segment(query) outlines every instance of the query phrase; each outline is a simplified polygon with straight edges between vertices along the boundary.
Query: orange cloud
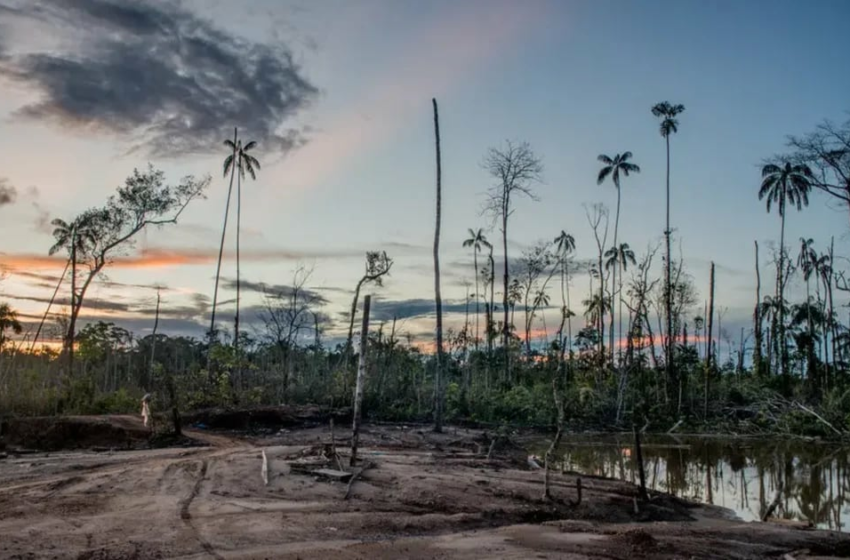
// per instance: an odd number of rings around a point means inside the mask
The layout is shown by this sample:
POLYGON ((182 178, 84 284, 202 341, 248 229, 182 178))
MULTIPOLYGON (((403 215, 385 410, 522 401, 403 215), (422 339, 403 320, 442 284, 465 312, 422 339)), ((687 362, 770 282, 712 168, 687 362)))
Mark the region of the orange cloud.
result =
MULTIPOLYGON (((109 267, 132 269, 200 265, 214 263, 219 252, 214 249, 166 249, 156 248, 154 249, 143 249, 134 255, 118 257, 110 263, 109 267)), ((243 251, 242 260, 256 262, 272 262, 284 260, 294 260, 312 258, 342 258, 362 255, 360 251, 310 252, 278 249, 243 251)), ((62 269, 67 261, 64 257, 29 254, 1 254, 0 259, 0 268, 11 272, 53 269, 62 269)), ((235 256, 227 253, 224 258, 231 260, 235 256)))

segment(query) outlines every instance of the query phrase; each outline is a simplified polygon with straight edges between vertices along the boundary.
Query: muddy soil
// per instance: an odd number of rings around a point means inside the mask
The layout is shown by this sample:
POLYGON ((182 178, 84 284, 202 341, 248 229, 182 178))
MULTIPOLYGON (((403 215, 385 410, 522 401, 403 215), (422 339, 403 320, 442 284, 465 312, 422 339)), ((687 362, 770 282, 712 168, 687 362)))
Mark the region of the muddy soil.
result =
MULTIPOLYGON (((332 440, 328 426, 299 427, 294 423, 271 434, 189 429, 186 435, 204 446, 122 451, 69 451, 8 456, 0 461, 0 558, 146 559, 151 558, 282 558, 294 559, 477 558, 805 558, 850 556, 850 538, 835 533, 794 528, 771 523, 745 523, 729 519, 725 510, 691 504, 661 494, 647 502, 639 502, 632 484, 584 476, 579 504, 575 475, 552 473, 553 500, 542 500, 542 472, 530 469, 523 451, 503 441, 492 447, 483 432, 448 429, 444 435, 409 426, 366 426, 361 442, 356 480, 350 485, 316 473, 319 468, 348 469, 348 431, 337 427, 332 440), (267 485, 262 476, 263 452, 267 460, 267 485)), ((97 420, 142 431, 141 421, 130 416, 97 420)))

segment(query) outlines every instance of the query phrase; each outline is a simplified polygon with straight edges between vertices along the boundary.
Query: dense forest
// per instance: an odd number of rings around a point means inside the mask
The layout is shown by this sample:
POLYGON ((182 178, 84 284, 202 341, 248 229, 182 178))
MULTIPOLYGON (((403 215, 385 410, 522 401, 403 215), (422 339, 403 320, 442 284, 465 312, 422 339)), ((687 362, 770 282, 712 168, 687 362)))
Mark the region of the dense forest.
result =
MULTIPOLYGON (((664 241, 641 253, 619 236, 621 190, 644 163, 629 151, 599 156, 598 184, 617 191, 614 212, 602 204, 586 205, 587 226, 595 243, 577 248, 573 231, 541 232, 548 240, 509 255, 510 220, 517 198, 534 197, 544 166, 527 142, 506 143, 485 153, 483 171, 491 180, 482 216, 493 228, 472 228, 463 246, 469 251, 471 284, 463 326, 442 331, 439 276, 440 190, 454 187, 440 184, 439 127, 437 133, 437 226, 434 246, 437 300, 436 345, 418 346, 391 321, 373 322, 366 333, 364 412, 373 419, 549 426, 560 416, 572 428, 638 428, 842 436, 850 429, 850 332, 839 316, 850 287, 841 266, 841 244, 834 239, 785 239, 785 217, 813 203, 850 205, 850 123, 823 122, 806 135, 789 138, 786 153, 764 156, 761 176, 751 177, 753 210, 777 214, 777 246, 753 248, 752 325, 726 341, 732 352, 720 352, 721 318, 715 309, 713 263, 707 294, 700 294, 682 256, 677 254, 669 197, 676 186, 672 148, 685 107, 665 102, 651 108, 667 152, 666 165, 667 218, 658 228, 664 241), (786 289, 791 279, 805 283, 806 299, 790 302, 786 289), (587 286, 575 285, 578 274, 590 279, 587 286)), ((67 220, 53 220, 55 243, 48 252, 65 256, 65 270, 37 331, 25 333, 12 306, 0 304, 0 410, 3 414, 30 415, 137 411, 141 395, 152 393, 155 410, 190 410, 204 407, 304 403, 350 407, 357 372, 360 306, 367 290, 379 291, 395 260, 380 248, 366 254, 363 276, 353 289, 348 325, 329 324, 322 297, 310 288, 311 270, 299 266, 290 285, 264 293, 263 310, 249 328, 240 323, 239 242, 242 182, 260 173, 256 142, 244 142, 237 132, 226 142, 224 168, 228 191, 209 332, 203 340, 158 332, 158 313, 149 334, 141 336, 110 323, 84 323, 87 290, 146 227, 174 225, 187 205, 204 195, 211 179, 189 177, 172 186, 155 167, 135 172, 104 205, 67 220), (221 263, 232 204, 236 210, 236 321, 216 315, 221 263)))

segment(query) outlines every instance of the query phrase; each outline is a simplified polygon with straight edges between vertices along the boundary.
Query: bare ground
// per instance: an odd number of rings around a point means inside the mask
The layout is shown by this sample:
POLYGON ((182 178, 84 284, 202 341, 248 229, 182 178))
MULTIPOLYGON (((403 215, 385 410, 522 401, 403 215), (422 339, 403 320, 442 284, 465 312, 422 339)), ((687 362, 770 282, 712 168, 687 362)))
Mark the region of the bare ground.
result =
MULTIPOLYGON (((291 559, 480 558, 780 558, 850 557, 850 538, 832 532, 796 529, 771 523, 746 523, 730 520, 724 510, 689 504, 663 494, 639 504, 632 484, 582 476, 582 502, 576 505, 576 476, 556 473, 551 476, 555 501, 542 501, 542 473, 527 468, 523 451, 499 444, 488 461, 489 444, 480 432, 465 430, 436 434, 411 426, 369 426, 361 439, 360 465, 371 464, 352 485, 350 499, 346 500, 347 483, 328 480, 310 471, 333 465, 328 427, 292 427, 275 435, 262 436, 192 430, 186 435, 205 446, 119 451, 10 454, 0 461, 0 558, 287 558, 291 559), (261 450, 268 456, 268 486, 261 477, 261 450)), ((103 429, 119 444, 127 439, 115 433, 125 430, 137 435, 143 428, 137 417, 121 416, 77 421, 111 426, 103 429)), ((338 427, 335 440, 346 467, 348 441, 338 427)))

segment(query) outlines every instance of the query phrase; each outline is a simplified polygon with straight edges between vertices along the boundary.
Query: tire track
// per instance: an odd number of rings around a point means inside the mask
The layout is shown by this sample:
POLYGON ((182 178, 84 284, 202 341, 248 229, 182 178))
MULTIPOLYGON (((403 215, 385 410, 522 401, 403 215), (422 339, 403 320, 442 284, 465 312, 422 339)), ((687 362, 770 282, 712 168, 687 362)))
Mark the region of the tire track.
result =
POLYGON ((183 521, 191 530, 205 552, 218 560, 224 560, 223 556, 217 553, 212 545, 205 539, 201 535, 197 528, 192 521, 192 516, 189 510, 192 503, 199 493, 202 484, 205 480, 208 468, 208 459, 201 460, 200 472, 190 493, 182 502, 180 508, 180 517, 183 521))

